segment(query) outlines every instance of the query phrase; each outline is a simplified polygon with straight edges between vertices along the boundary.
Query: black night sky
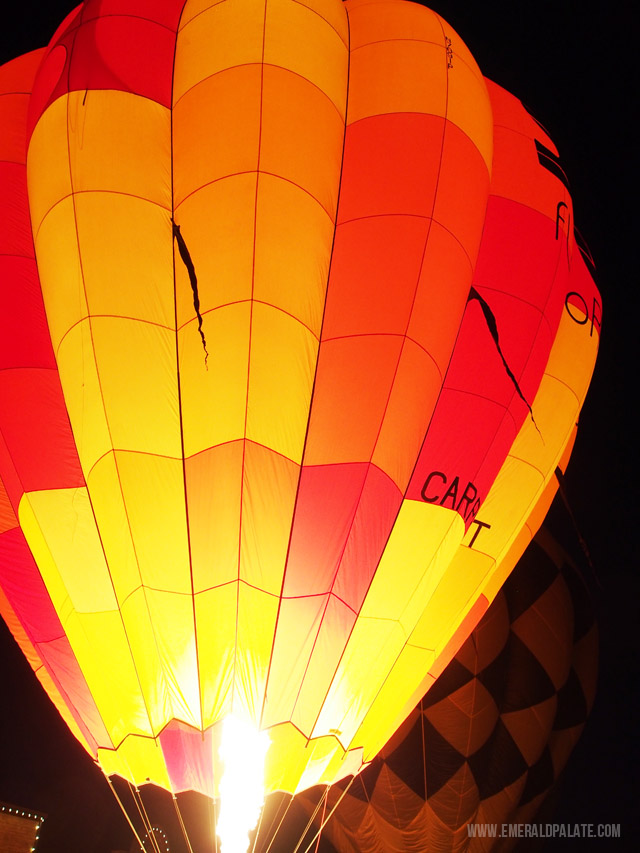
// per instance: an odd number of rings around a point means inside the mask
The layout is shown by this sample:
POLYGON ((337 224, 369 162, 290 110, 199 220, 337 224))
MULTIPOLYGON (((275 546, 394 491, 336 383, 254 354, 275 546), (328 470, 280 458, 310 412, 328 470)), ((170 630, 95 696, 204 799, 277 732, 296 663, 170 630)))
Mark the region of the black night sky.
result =
MULTIPOLYGON (((566 475, 569 499, 592 556, 597 580, 570 534, 565 544, 583 569, 595 598, 601 633, 600 679, 594 710, 561 781, 552 818, 554 822, 621 823, 623 837, 617 841, 550 840, 541 850, 634 850, 638 827, 636 802, 638 753, 637 712, 639 594, 636 513, 640 507, 635 394, 638 390, 637 320, 640 304, 633 252, 636 202, 632 187, 637 182, 637 155, 630 131, 637 117, 638 81, 633 59, 631 4, 568 0, 491 0, 473 3, 463 0, 431 0, 428 4, 449 21, 469 46, 484 74, 518 96, 554 139, 571 186, 576 222, 595 259, 603 306, 603 328, 599 361, 583 413, 576 447, 566 475)), ((3 623, 0 623, 0 662, 2 677, 0 708, 0 800, 47 813, 38 848, 39 853, 101 853, 128 848, 131 837, 104 779, 58 717, 3 623)), ((0 39, 0 63, 47 43, 61 19, 75 5, 72 0, 20 0, 3 18, 0 39)), ((563 509, 554 505, 554 519, 563 509)))

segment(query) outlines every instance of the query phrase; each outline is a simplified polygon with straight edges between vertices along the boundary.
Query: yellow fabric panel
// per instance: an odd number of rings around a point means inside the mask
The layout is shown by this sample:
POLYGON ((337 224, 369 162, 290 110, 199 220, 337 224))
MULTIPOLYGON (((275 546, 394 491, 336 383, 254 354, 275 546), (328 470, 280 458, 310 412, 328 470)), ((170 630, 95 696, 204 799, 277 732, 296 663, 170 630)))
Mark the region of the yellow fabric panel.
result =
MULTIPOLYGON (((174 327, 175 317, 172 280, 173 276, 173 260, 171 224, 166 210, 157 204, 132 196, 116 192, 84 192, 75 196, 73 209, 65 208, 72 216, 75 212, 84 286, 90 315, 110 315, 138 319, 166 327, 174 327)), ((49 280, 45 279, 49 305, 54 305, 57 311, 67 310, 61 305, 62 297, 49 280)), ((76 262, 72 255, 70 259, 73 268, 76 262)), ((77 245, 72 247, 75 255, 78 251, 77 245)), ((39 258, 44 253, 40 247, 39 258)))
MULTIPOLYGON (((313 737, 333 732, 346 748, 352 743, 354 736, 370 709, 393 664, 407 641, 407 635, 400 624, 393 620, 358 618, 324 704, 313 731, 313 737)), ((359 741, 356 746, 367 746, 359 741)))
POLYGON ((412 628, 423 606, 449 564, 452 554, 463 535, 463 522, 458 514, 447 508, 412 500, 404 500, 379 564, 378 568, 360 611, 360 619, 376 618, 398 620, 405 629, 412 628))
POLYGON ((394 732, 414 707, 434 680, 429 674, 429 669, 436 656, 435 651, 406 644, 402 650, 353 740, 356 745, 364 744, 363 761, 371 761, 384 745, 390 733, 394 732), (408 685, 416 685, 411 693, 407 691, 408 685))
MULTIPOLYGON (((198 293, 204 333, 210 341, 214 337, 209 331, 210 320, 206 312, 234 302, 251 299, 254 241, 254 218, 256 191, 256 174, 241 174, 206 185, 188 198, 176 212, 182 234, 193 262, 198 282, 198 293)), ((195 318, 193 294, 186 269, 175 247, 175 258, 177 318, 179 328, 195 318)), ((195 332, 196 339, 200 342, 199 334, 195 332)))
POLYGON ((87 479, 87 486, 99 531, 100 538, 107 561, 112 571, 113 588, 118 601, 122 601, 141 585, 142 581, 134 543, 131 533, 115 454, 111 451, 100 458, 91 470, 87 479))
POLYGON ((334 735, 308 741, 290 722, 272 727, 268 731, 271 742, 265 761, 265 789, 269 791, 279 790, 293 792, 300 791, 314 784, 330 784, 347 775, 354 774, 361 768, 362 752, 358 750, 353 753, 345 753, 334 735))
POLYGON ((178 36, 174 67, 173 90, 173 104, 177 103, 186 92, 206 78, 231 67, 262 62, 263 40, 263 15, 256 12, 257 0, 228 0, 215 4, 205 4, 210 7, 203 10, 201 1, 188 0, 183 11, 178 36), (210 48, 215 44, 215 51, 210 48))
POLYGON ((289 68, 296 74, 307 79, 330 98, 339 109, 344 110, 346 87, 346 15, 333 0, 316 0, 312 3, 275 0, 260 4, 260 13, 256 12, 257 0, 230 0, 204 8, 202 0, 190 0, 184 9, 179 30, 174 79, 174 103, 201 80, 228 68, 262 62, 264 56, 265 63, 289 68), (266 27, 266 36, 263 47, 263 31, 266 27), (210 51, 212 43, 216 45, 215 52, 210 51), (188 44, 188 51, 180 48, 188 44))
MULTIPOLYGON (((400 112, 413 112, 445 116, 447 105, 446 59, 442 36, 438 45, 417 41, 399 40, 374 43, 352 51, 349 80, 349 94, 347 123, 351 124, 369 116, 400 112)), ((352 33, 356 27, 352 21, 352 33)))
MULTIPOLYGON (((119 483, 108 499, 123 501, 126 508, 128 526, 133 539, 142 582, 148 587, 190 595, 192 591, 189 557, 188 534, 184 497, 183 465, 182 460, 120 450, 115 450, 115 459, 119 483)), ((109 559, 114 574, 118 573, 119 568, 117 563, 109 559)))
POLYGON ((442 577, 432 594, 411 635, 409 642, 411 646, 417 647, 433 652, 435 657, 444 649, 452 634, 452 625, 456 626, 460 624, 478 597, 483 582, 493 565, 493 560, 486 554, 460 547, 452 561, 449 569, 442 577))
MULTIPOLYGON (((55 345, 87 312, 140 318, 150 322, 137 324, 96 318, 68 332, 57 353, 63 388, 85 473, 112 445, 173 455, 181 454, 176 425, 178 407, 175 378, 175 340, 171 334, 150 323, 173 324, 173 260, 168 212, 171 201, 170 112, 151 101, 118 91, 92 91, 83 105, 84 92, 71 93, 51 106, 38 124, 28 158, 34 185, 48 187, 50 162, 39 137, 42 128, 56 134, 54 149, 62 137, 68 150, 62 161, 71 165, 71 183, 68 174, 56 180, 60 199, 72 189, 78 193, 72 201, 65 199, 52 210, 36 240, 37 257, 55 345), (158 411, 170 412, 169 418, 157 418, 158 411), (97 370, 90 354, 95 346, 97 370), (72 275, 62 276, 60 270, 70 270, 72 275)), ((38 227, 38 191, 33 224, 38 227)), ((50 204, 60 200, 48 196, 50 204)))
POLYGON ((268 730, 271 743, 265 758, 265 790, 279 790, 291 792, 296 790, 299 780, 304 771, 307 760, 307 746, 312 747, 304 736, 290 722, 272 728, 268 730))
POLYGON ((83 471, 88 473, 96 461, 111 450, 112 444, 106 419, 100 383, 93 354, 93 344, 90 320, 86 319, 71 328, 62 341, 56 354, 57 363, 61 378, 67 411, 74 431, 74 439, 83 471))
POLYGON ((415 501, 404 500, 381 560, 358 617, 314 731, 317 736, 335 725, 335 720, 342 719, 340 740, 344 744, 349 744, 420 616, 433 591, 446 571, 464 533, 462 518, 451 510, 415 501))
POLYGON ((237 583, 228 583, 223 586, 197 593, 195 597, 196 629, 204 722, 205 728, 231 713, 235 655, 235 640, 238 587, 237 583), (215 612, 215 618, 210 617, 215 612))
POLYGON ((215 586, 237 580, 239 560, 242 478, 244 442, 238 441, 211 448, 185 461, 190 541, 194 591, 198 593, 215 586))
POLYGON ((299 463, 302 458, 318 345, 317 339, 300 323, 285 313, 265 304, 254 302, 253 307, 246 432, 247 438, 264 445, 299 463))
POLYGON ((525 460, 534 467, 546 478, 548 472, 555 470, 559 455, 566 442, 577 419, 581 402, 571 386, 561 379, 545 373, 539 387, 534 404, 534 416, 540 432, 533 427, 529 429, 521 429, 512 446, 509 456, 525 460), (559 413, 566 414, 562 418, 559 413))
MULTIPOLYGON (((565 308, 545 372, 570 387, 581 405, 585 398, 595 363, 599 342, 599 334, 590 334, 590 323, 580 324, 573 319, 565 308)), ((585 319, 584 314, 572 304, 571 313, 578 319, 585 319)))
POLYGON ((333 222, 325 210, 309 195, 294 184, 265 176, 260 177, 261 194, 259 203, 260 217, 256 231, 255 260, 255 299, 277 306, 308 327, 316 337, 320 336, 326 285, 329 272, 330 254, 324 249, 333 240, 333 222))
POLYGON ((180 381, 184 450, 186 456, 191 456, 205 450, 209 447, 242 438, 245 430, 250 332, 251 303, 245 302, 229 305, 208 313, 203 324, 209 357, 205 366, 205 355, 195 320, 179 331, 180 358, 180 381))
MULTIPOLYGON (((322 92, 288 70, 265 66, 260 150, 260 169, 267 173, 279 176, 299 186, 315 198, 333 219, 337 203, 344 131, 344 122, 342 116, 322 92)), ((258 200, 258 215, 263 215, 258 200)), ((346 91, 346 73, 344 83, 346 91)))
MULTIPOLYGON (((490 556, 494 559, 500 559, 503 550, 525 522, 537 496, 544 487, 545 475, 538 467, 531 464, 529 460, 523 460, 510 454, 506 459, 478 514, 479 519, 492 526, 481 530, 474 545, 474 549, 490 556)), ((549 473, 553 472, 555 465, 553 461, 549 467, 549 473)), ((554 458, 560 452, 560 448, 556 447, 554 458)))
MULTIPOLYGON (((286 68, 308 81, 331 100, 344 121, 346 102, 347 76, 347 49, 344 39, 322 17, 304 4, 287 0, 270 0, 266 5, 266 35, 264 49, 264 62, 270 65, 286 68)), ((265 66, 265 84, 271 70, 265 66)), ((276 80, 282 79, 279 75, 276 80)))
POLYGON ((49 106, 38 121, 30 141, 27 162, 27 170, 29 206, 34 236, 37 244, 38 229, 49 210, 62 199, 70 195, 72 191, 67 138, 67 97, 61 97, 49 106))
POLYGON ((486 555, 460 547, 454 559, 433 592, 407 643, 400 652, 354 739, 353 744, 363 744, 365 748, 365 760, 369 760, 382 748, 389 732, 397 729, 457 651, 456 630, 461 644, 486 609, 487 604, 479 593, 479 588, 494 564, 486 555), (458 559, 464 550, 465 560, 458 559), (465 625, 465 621, 473 620, 470 625, 465 625), (479 615, 474 616, 474 609, 479 615))
POLYGON ((47 214, 35 235, 35 248, 38 261, 38 269, 41 282, 46 282, 51 292, 56 294, 56 302, 48 306, 47 317, 49 331, 56 356, 61 340, 73 326, 88 315, 88 310, 83 285, 81 264, 77 249, 77 234, 75 220, 75 207, 73 198, 69 195, 56 204, 47 214))
MULTIPOLYGON (((340 780, 356 775, 362 768, 364 761, 363 750, 358 747, 345 752, 342 749, 338 744, 329 763, 326 766, 325 771, 321 778, 321 783, 331 785, 340 780)), ((302 784, 297 790, 303 790, 302 784)))
POLYGON ((98 749, 98 760, 106 776, 118 775, 138 786, 150 781, 171 791, 171 785, 168 776, 162 750, 158 741, 153 738, 131 735, 120 744, 117 750, 98 749))
MULTIPOLYGON (((175 334, 171 330, 151 324, 119 317, 93 317, 90 321, 92 342, 99 376, 98 401, 87 400, 87 405, 99 406, 103 405, 113 447, 142 452, 177 457, 181 456, 176 360, 175 334)), ((80 384, 82 367, 88 356, 79 354, 73 362, 60 369, 65 395, 70 384, 80 384)), ((77 437, 79 429, 78 422, 71 419, 77 437)))
POLYGON ((246 441, 244 452, 244 468, 242 498, 242 532, 240 558, 240 578, 253 586, 277 596, 281 593, 298 484, 299 467, 288 459, 262 446, 246 441))
MULTIPOLYGON (((491 603, 520 558, 529 545, 539 526, 542 522, 555 493, 557 484, 552 479, 546 487, 534 509, 533 515, 530 515, 525 525, 517 532, 508 550, 498 565, 493 559, 482 585, 483 593, 491 603), (543 497, 548 494, 549 502, 544 501, 544 513, 538 514, 538 509, 543 497)), ((470 558, 465 554, 460 554, 460 560, 470 558)))
MULTIPOLYGON (((270 684, 278 684, 278 691, 271 690, 262 717, 262 725, 271 726, 291 717, 317 638, 327 606, 328 594, 323 595, 303 596, 292 599, 282 599, 277 626, 278 635, 270 670, 270 684)), ((307 727, 303 734, 311 736, 311 732, 307 727)), ((308 710, 304 707, 303 714, 308 710)))
MULTIPOLYGON (((70 164, 74 192, 107 191, 129 194, 151 201, 167 210, 171 210, 171 138, 170 113, 167 108, 148 98, 143 98, 127 92, 100 89, 75 91, 66 94, 69 143, 68 160, 70 164)), ((33 157, 30 149, 29 158, 33 157)))
MULTIPOLYGON (((354 610, 334 595, 330 595, 322 615, 322 624, 318 633, 314 638, 314 645, 305 670, 295 702, 287 716, 305 734, 310 733, 321 710, 325 695, 329 688, 344 645, 347 640, 355 618, 354 610)), ((291 647, 297 644, 293 633, 291 647)), ((281 635, 279 626, 279 641, 281 635)))
POLYGON ((317 340, 288 314, 293 314, 319 334, 332 244, 344 131, 340 114, 346 98, 347 50, 337 33, 317 11, 286 0, 268 3, 265 36, 266 66, 259 68, 263 53, 263 16, 256 13, 256 3, 230 1, 193 16, 193 4, 186 6, 177 44, 174 95, 174 178, 176 193, 176 217, 196 270, 204 333, 210 355, 205 369, 202 344, 196 330, 192 294, 184 266, 176 253, 178 320, 180 327, 180 366, 185 452, 188 457, 216 444, 247 437, 299 462, 317 354, 317 340), (212 310, 248 298, 283 309, 280 314, 264 304, 212 310), (258 185, 253 175, 236 173, 260 169, 258 185), (296 39, 288 30, 294 20, 296 39), (252 357, 247 370, 249 341, 252 357), (228 326, 231 311, 235 328, 228 326))
POLYGON ((26 493, 20 504, 20 522, 62 624, 110 735, 115 744, 125 736, 130 727, 142 733, 150 733, 152 728, 157 731, 166 721, 164 713, 169 707, 166 701, 158 701, 157 691, 167 687, 157 687, 152 673, 143 681, 144 671, 157 671, 158 640, 149 642, 150 629, 147 606, 136 605, 144 595, 142 589, 124 602, 120 613, 96 528, 91 505, 85 488, 26 493), (135 665, 132 659, 136 645, 140 647, 135 665))
POLYGON ((205 368, 202 345, 194 322, 181 331, 181 376, 185 453, 190 456, 212 445, 243 437, 245 427, 246 383, 249 379, 249 392, 247 423, 247 437, 297 461, 301 458, 318 342, 309 331, 290 316, 267 305, 255 303, 252 311, 251 362, 247 372, 251 310, 250 303, 229 306, 206 315, 206 333, 211 355, 205 368))
POLYGON ((201 725, 200 698, 194 627, 194 611, 192 597, 148 588, 138 590, 120 605, 132 654, 135 660, 140 684, 152 720, 154 735, 158 733, 171 718, 181 719, 198 729, 201 725))
MULTIPOLYGON (((83 614, 71 613, 63 621, 64 629, 112 742, 117 744, 130 732, 148 735, 152 734, 152 723, 140 687, 136 666, 132 659, 128 640, 120 613, 110 612, 83 614)), ((58 614, 62 616, 59 604, 54 600, 58 614)), ((47 587, 52 587, 47 578, 47 587)))
MULTIPOLYGON (((258 162, 262 68, 258 63, 221 70, 212 76, 207 76, 196 84, 175 103, 172 116, 174 165, 174 204, 176 211, 191 193, 212 182, 225 177, 255 170, 258 162)), ((216 231, 208 219, 204 223, 215 239, 216 231)), ((255 199, 251 194, 251 206, 255 199)))
POLYGON ((299 779, 297 786, 294 790, 304 790, 315 784, 324 782, 327 778, 332 778, 331 768, 344 756, 344 751, 339 743, 333 738, 322 738, 311 742, 307 750, 308 754, 305 768, 299 779))
POLYGON ((117 603, 95 522, 88 493, 85 488, 57 489, 26 493, 22 496, 19 507, 20 524, 60 618, 64 621, 60 607, 66 612, 90 613, 117 610, 117 603))
POLYGON ((234 669, 233 713, 239 716, 247 716, 257 725, 259 724, 278 610, 279 598, 251 587, 241 582, 238 588, 237 634, 228 637, 231 644, 235 638, 236 647, 234 669))

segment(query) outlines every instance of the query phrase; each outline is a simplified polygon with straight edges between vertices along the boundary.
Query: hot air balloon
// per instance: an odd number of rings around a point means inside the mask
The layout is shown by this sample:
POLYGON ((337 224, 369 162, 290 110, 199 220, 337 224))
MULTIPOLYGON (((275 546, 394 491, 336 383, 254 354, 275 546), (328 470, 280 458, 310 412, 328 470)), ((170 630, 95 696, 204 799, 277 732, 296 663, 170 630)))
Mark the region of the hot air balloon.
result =
POLYGON ((107 776, 218 797, 223 768, 218 749, 223 721, 231 718, 268 735, 263 788, 291 793, 357 774, 390 738, 481 618, 543 519, 567 461, 597 352, 602 312, 599 295, 574 233, 572 201, 554 143, 514 96, 484 78, 460 37, 436 13, 414 3, 325 0, 86 0, 65 19, 45 50, 23 56, 0 69, 4 135, 1 168, 0 476, 3 484, 0 572, 3 614, 55 704, 107 776))
MULTIPOLYGON (((339 853, 388 853, 411 850, 511 850, 523 836, 523 826, 535 818, 578 739, 593 702, 597 670, 597 629, 589 594, 577 570, 547 530, 542 527, 482 619, 429 692, 421 700, 391 740, 348 789, 343 781, 328 794, 325 811, 335 809, 324 836, 339 853)), ((301 793, 297 798, 310 812, 315 809, 318 791, 301 793)))

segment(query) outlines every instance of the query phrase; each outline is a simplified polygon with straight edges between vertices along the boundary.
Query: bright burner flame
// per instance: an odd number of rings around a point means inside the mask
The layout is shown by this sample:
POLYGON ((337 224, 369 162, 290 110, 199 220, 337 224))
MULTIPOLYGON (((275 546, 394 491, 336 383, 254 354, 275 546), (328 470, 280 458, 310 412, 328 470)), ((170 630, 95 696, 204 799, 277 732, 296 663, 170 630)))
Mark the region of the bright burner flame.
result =
POLYGON ((250 724, 233 717, 228 717, 223 721, 222 739, 219 751, 220 758, 224 764, 224 771, 220 784, 221 805, 216 830, 221 842, 222 853, 246 853, 249 845, 249 833, 256 827, 264 799, 264 761, 270 742, 268 734, 258 730, 250 724))

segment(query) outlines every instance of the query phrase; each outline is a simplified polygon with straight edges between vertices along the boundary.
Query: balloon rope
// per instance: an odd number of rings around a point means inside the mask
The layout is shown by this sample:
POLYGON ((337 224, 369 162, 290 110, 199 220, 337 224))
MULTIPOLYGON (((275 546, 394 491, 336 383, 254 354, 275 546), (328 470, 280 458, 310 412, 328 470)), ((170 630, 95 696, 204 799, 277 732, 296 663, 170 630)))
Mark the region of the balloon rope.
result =
MULTIPOLYGON (((326 812, 326 807, 328 799, 328 794, 324 799, 323 811, 321 821, 321 826, 323 826, 326 812)), ((318 836, 316 846, 314 853, 318 853, 321 836, 319 832, 318 836)), ((327 795, 328 793, 328 787, 327 789, 327 795)))
MULTIPOLYGON (((268 853, 277 835, 284 820, 293 801, 293 795, 294 794, 290 795, 290 800, 274 833, 265 852, 268 853)), ((274 817, 271 824, 272 826, 275 819, 274 815, 274 817)), ((269 831, 270 833, 271 828, 270 826, 269 831)), ((276 814, 277 817, 277 811, 276 814)))
POLYGON ((183 836, 187 846, 189 853, 193 853, 193 851, 186 829, 179 807, 176 795, 172 794, 174 805, 183 836))
POLYGON ((121 800, 118 795, 110 778, 105 773, 105 777, 118 804, 126 820, 129 825, 134 836, 140 847, 141 853, 145 853, 143 841, 141 840, 135 827, 121 800))
MULTIPOLYGON (((301 835, 297 844, 292 853, 297 853, 307 834, 312 825, 315 818, 321 806, 326 800, 330 786, 326 786, 323 794, 317 804, 306 826, 301 835)), ((315 835, 311 843, 312 844, 315 839, 315 835)))
POLYGON ((355 780, 356 776, 353 776, 329 814, 324 820, 316 834, 309 845, 303 853, 309 853, 314 842, 320 837, 321 833, 346 794, 355 780))
POLYGON ((216 800, 214 796, 211 802, 211 824, 214 841, 214 845, 215 853, 218 853, 217 832, 216 800))
POLYGON ((133 798, 146 831, 149 840, 155 853, 161 853, 150 822, 145 809, 139 789, 135 786, 129 783, 133 798))
POLYGON ((261 809, 257 828, 252 847, 251 853, 255 853, 257 843, 259 834, 260 834, 265 805, 264 802, 261 809))
POLYGON ((423 766, 424 789, 425 802, 427 798, 427 785, 426 762, 426 745, 424 723, 425 722, 424 707, 423 703, 424 697, 421 697, 420 702, 420 712, 421 722, 422 742, 423 766))
POLYGON ((364 782, 364 778, 362 773, 361 772, 358 776, 361 786, 366 798, 368 806, 369 804, 370 806, 370 798, 366 789, 365 783, 364 782))

